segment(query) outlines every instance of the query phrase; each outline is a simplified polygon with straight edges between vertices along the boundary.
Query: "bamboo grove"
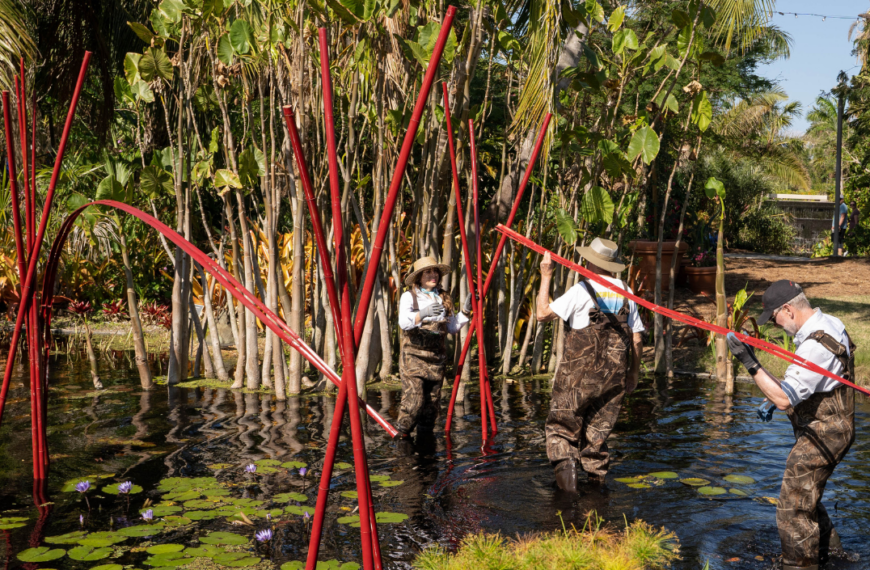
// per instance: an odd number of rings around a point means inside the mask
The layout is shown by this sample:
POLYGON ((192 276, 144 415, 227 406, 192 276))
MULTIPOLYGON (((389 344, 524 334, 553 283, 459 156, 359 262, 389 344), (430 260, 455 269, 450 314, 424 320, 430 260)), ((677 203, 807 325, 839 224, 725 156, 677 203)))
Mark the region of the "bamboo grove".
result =
MULTIPOLYGON (((461 300, 469 290, 458 232, 462 224, 472 243, 481 240, 485 273, 499 237, 493 228, 507 218, 545 115, 554 114, 513 228, 567 258, 595 236, 609 236, 624 248, 638 236, 659 241, 685 235, 702 219, 723 234, 739 215, 728 203, 731 190, 711 177, 720 161, 753 163, 753 175, 782 186, 807 186, 808 173, 788 144, 770 144, 783 127, 782 93, 753 74, 756 63, 788 54, 788 38, 767 23, 769 3, 721 0, 661 2, 482 0, 459 7, 435 80, 447 86, 465 219, 457 219, 441 86, 431 90, 394 211, 355 365, 359 394, 370 381, 395 375, 399 344, 395 322, 402 279, 413 260, 427 254, 454 268, 441 285, 461 300), (479 237, 472 222, 469 118, 474 122, 483 210, 479 237), (750 91, 735 86, 746 76, 756 81, 750 91)), ((308 211, 281 108, 292 108, 331 251, 335 220, 330 215, 327 140, 319 60, 318 27, 328 31, 341 199, 341 218, 351 299, 356 306, 400 147, 447 5, 426 0, 162 0, 157 5, 121 1, 114 20, 123 20, 97 55, 100 69, 89 81, 59 188, 63 205, 71 211, 94 199, 123 202, 149 212, 204 251, 290 326, 334 369, 340 369, 338 343, 308 211)), ((125 302, 143 386, 152 384, 143 332, 144 308, 163 297, 170 302, 165 321, 171 332, 167 383, 202 375, 249 389, 272 388, 280 399, 325 381, 313 377, 302 358, 232 298, 185 253, 152 234, 131 216, 91 207, 80 218, 64 254, 58 294, 74 297, 115 279, 115 299, 125 302), (229 328, 237 365, 226 362, 219 330, 229 328)), ((537 324, 533 308, 539 256, 511 242, 500 257, 484 314, 485 351, 493 374, 554 372, 562 346, 563 324, 537 324)), ((65 94, 47 86, 36 117, 39 195, 54 144, 54 116, 65 94)), ((13 306, 18 282, 9 230, 0 235, 0 296, 13 306)), ((2 58, 38 61, 42 44, 20 28, 2 58)), ((657 372, 672 368, 669 326, 659 318, 654 327, 657 372)), ((558 269, 555 296, 573 286, 578 274, 558 269)), ((675 268, 661 266, 661 245, 654 302, 665 305, 660 279, 675 268)), ((36 70, 28 76, 30 94, 52 76, 36 70)), ((0 201, 6 217, 9 192, 7 179, 0 201)), ((71 58, 83 45, 70 41, 71 58)), ((458 356, 467 329, 455 343, 458 356)))

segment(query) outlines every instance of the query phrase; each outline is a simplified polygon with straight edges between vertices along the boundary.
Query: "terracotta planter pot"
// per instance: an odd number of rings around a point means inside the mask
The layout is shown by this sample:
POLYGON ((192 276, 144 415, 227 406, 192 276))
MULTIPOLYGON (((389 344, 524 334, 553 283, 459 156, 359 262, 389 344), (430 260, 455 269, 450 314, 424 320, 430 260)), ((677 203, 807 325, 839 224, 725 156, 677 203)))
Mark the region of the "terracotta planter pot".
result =
POLYGON ((687 276, 688 283, 690 290, 696 294, 702 294, 714 297, 715 293, 716 267, 697 267, 685 266, 684 270, 687 276))
MULTIPOLYGON (((636 293, 655 290, 656 257, 658 245, 656 241, 635 240, 629 243, 629 247, 635 252, 635 256, 639 259, 639 265, 630 268, 630 283, 637 283, 636 293)), ((670 283, 670 268, 676 244, 676 240, 663 242, 662 257, 662 291, 669 291, 670 283)), ((688 250, 688 244, 682 240, 679 250, 681 255, 688 250)), ((681 267, 677 266, 678 273, 681 267)))

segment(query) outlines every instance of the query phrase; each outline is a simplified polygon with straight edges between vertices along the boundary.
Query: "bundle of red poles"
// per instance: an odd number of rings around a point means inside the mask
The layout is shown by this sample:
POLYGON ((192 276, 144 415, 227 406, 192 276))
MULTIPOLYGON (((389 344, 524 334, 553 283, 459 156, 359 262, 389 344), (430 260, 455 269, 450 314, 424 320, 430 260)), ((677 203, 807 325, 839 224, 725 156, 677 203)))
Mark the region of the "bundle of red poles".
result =
POLYGON ((559 263, 614 292, 635 302, 639 305, 647 308, 666 317, 679 321, 691 326, 723 335, 734 333, 738 339, 745 343, 770 353, 786 361, 839 382, 870 396, 870 390, 857 385, 831 372, 776 345, 760 339, 746 335, 739 331, 734 331, 655 304, 629 292, 611 283, 598 275, 579 265, 559 256, 527 238, 505 226, 499 225, 495 229, 502 233, 504 238, 509 237, 519 243, 541 254, 549 253, 553 261, 559 263))
MULTIPOLYGON (((31 427, 34 478, 36 482, 46 480, 49 464, 49 457, 46 439, 46 404, 47 380, 46 367, 48 344, 44 342, 44 324, 36 302, 37 267, 43 243, 66 145, 91 54, 86 52, 71 101, 56 157, 51 179, 45 195, 42 215, 37 229, 36 154, 35 146, 36 132, 35 98, 31 98, 30 140, 27 135, 28 115, 24 58, 20 63, 20 75, 15 78, 18 132, 22 162, 22 176, 24 195, 24 231, 22 231, 15 149, 15 136, 11 115, 11 103, 8 91, 2 92, 5 134, 7 145, 7 166, 10 183, 13 225, 20 282, 19 306, 0 394, 0 424, 2 419, 19 341, 22 331, 26 332, 30 373, 31 427)), ((37 504, 44 501, 39 497, 35 497, 37 504)))

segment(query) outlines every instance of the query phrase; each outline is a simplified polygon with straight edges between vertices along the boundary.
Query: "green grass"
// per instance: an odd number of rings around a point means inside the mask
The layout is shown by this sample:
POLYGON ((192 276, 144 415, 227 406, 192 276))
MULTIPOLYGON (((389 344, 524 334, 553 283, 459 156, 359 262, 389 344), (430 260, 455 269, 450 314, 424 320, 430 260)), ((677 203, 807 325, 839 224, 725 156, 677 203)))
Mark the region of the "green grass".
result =
POLYGON ((678 557, 679 545, 675 535, 664 529, 657 530, 644 522, 636 521, 620 532, 603 525, 603 521, 592 512, 582 530, 574 528, 560 532, 535 535, 512 540, 497 534, 480 533, 466 537, 455 554, 450 554, 440 547, 432 547, 420 554, 414 563, 414 568, 421 570, 500 570, 509 568, 513 570, 656 570, 670 567, 670 563, 678 557))

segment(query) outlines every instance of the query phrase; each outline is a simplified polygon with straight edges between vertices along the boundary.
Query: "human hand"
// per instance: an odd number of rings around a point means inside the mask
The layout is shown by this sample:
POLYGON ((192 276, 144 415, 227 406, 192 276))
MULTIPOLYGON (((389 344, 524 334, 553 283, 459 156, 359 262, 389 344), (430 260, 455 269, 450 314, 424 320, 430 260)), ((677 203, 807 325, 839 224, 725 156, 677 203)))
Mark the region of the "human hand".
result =
POLYGON ((737 358, 741 363, 753 376, 761 366, 751 346, 747 345, 738 339, 732 331, 726 335, 726 341, 733 356, 737 358))
POLYGON ((765 398, 760 406, 757 410, 757 414, 759 418, 762 422, 771 422, 773 415, 777 408, 774 404, 765 398))
POLYGON ((550 253, 546 252, 540 264, 541 275, 544 277, 551 277, 553 273, 555 264, 552 262, 550 253))
POLYGON ((445 313, 445 309, 443 305, 436 302, 424 308, 419 311, 419 315, 421 322, 424 318, 433 317, 442 317, 445 313))

